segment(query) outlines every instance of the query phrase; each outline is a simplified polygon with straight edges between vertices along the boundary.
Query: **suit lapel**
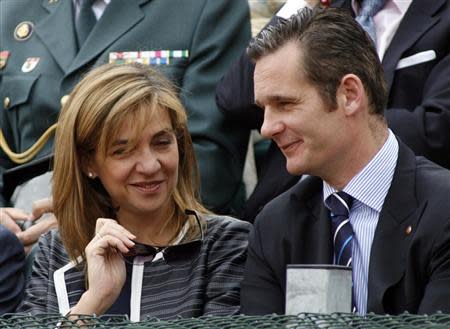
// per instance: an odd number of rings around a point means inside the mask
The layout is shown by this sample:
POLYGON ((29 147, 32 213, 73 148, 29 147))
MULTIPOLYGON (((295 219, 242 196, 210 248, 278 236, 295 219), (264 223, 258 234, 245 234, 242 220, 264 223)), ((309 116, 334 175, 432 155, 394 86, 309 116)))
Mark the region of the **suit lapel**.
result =
POLYGON ((440 15, 435 15, 436 13, 444 4, 446 0, 435 0, 431 1, 427 0, 414 0, 411 4, 400 24, 383 58, 383 66, 387 83, 388 90, 390 90, 393 80, 395 69, 404 52, 410 48, 421 36, 424 33, 441 19, 440 15))
MULTIPOLYGON (((307 254, 303 252, 295 261, 298 263, 309 264, 330 264, 332 260, 332 253, 331 228, 329 212, 325 207, 323 201, 323 194, 322 190, 323 184, 320 178, 310 176, 296 185, 297 188, 293 195, 293 201, 296 205, 295 220, 300 225, 296 225, 299 229, 295 238, 302 246, 308 246, 307 254)), ((300 247, 299 250, 305 250, 300 247)))
POLYGON ((50 14, 38 22, 37 21, 35 27, 36 33, 52 55, 55 60, 63 71, 66 72, 76 55, 76 44, 74 28, 74 24, 72 24, 73 19, 72 0, 60 0, 57 4, 51 3, 47 0, 43 0, 42 5, 50 14))
POLYGON ((406 251, 413 235, 408 233, 407 227, 412 226, 412 233, 417 226, 426 204, 419 204, 415 195, 415 185, 416 163, 414 154, 400 142, 399 156, 392 183, 382 209, 372 245, 369 269, 368 288, 368 301, 367 308, 368 312, 382 313, 386 312, 383 302, 384 296, 388 288, 400 281, 404 274, 406 261, 406 251))
POLYGON ((105 11, 100 19, 93 29, 90 35, 79 51, 74 61, 70 67, 67 73, 70 74, 91 61, 105 50, 109 46, 123 35, 140 21, 144 18, 144 14, 140 7, 140 5, 150 0, 112 0, 105 10, 105 11))

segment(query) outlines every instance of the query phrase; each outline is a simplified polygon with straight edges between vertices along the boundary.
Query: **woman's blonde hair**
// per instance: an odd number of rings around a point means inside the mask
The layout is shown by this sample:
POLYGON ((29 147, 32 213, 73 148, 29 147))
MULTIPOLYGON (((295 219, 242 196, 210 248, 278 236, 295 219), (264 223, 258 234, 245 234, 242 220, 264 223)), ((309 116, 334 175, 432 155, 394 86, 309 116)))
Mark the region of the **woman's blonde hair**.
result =
POLYGON ((70 258, 75 261, 81 255, 84 259, 84 249, 94 235, 96 220, 101 217, 111 217, 116 215, 111 199, 98 179, 92 180, 82 171, 97 151, 105 156, 119 130, 125 122, 132 120, 135 131, 135 142, 156 111, 167 111, 169 115, 177 140, 179 156, 179 176, 172 196, 174 206, 172 219, 179 229, 186 218, 183 211, 190 209, 201 212, 208 212, 198 200, 199 175, 191 138, 188 131, 186 112, 177 95, 174 87, 162 74, 147 66, 138 64, 106 64, 93 70, 84 77, 75 88, 60 113, 55 140, 55 149, 53 183, 53 194, 54 212, 57 218, 61 237, 70 258))

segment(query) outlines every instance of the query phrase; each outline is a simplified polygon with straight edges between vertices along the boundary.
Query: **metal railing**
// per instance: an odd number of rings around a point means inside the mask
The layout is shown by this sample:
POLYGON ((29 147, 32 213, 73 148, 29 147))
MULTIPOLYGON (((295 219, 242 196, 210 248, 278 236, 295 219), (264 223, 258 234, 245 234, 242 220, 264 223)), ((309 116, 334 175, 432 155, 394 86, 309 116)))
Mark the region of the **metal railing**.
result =
POLYGON ((450 328, 450 315, 439 313, 431 315, 413 315, 407 313, 395 316, 370 314, 363 316, 343 313, 325 314, 302 313, 297 316, 268 315, 264 316, 242 316, 206 317, 169 320, 161 320, 154 318, 148 318, 138 322, 131 322, 127 316, 105 315, 99 317, 93 316, 83 316, 77 321, 68 319, 56 314, 43 314, 35 316, 23 314, 7 314, 0 317, 0 328, 80 328, 80 323, 82 328, 171 328, 175 329, 194 328, 204 329, 223 328, 233 329, 238 328, 290 328, 331 328, 335 329, 346 328, 362 328, 366 329, 377 328, 406 328, 410 329, 421 328, 450 328))

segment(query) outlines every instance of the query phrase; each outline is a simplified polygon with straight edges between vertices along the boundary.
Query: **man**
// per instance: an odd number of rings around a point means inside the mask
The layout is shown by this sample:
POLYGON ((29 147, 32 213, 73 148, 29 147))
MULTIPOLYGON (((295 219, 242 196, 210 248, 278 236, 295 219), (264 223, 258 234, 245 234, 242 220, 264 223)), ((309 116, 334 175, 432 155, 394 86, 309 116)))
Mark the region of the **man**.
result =
POLYGON ((0 315, 13 312, 21 300, 24 286, 24 269, 25 261, 24 250, 22 245, 16 236, 2 225, 0 225, 0 239, 2 246, 0 253, 0 315))
MULTIPOLYGON (((385 115, 389 126, 417 155, 422 155, 446 168, 450 168, 450 81, 450 49, 447 44, 450 36, 450 10, 450 0, 429 1, 425 0, 404 1, 398 0, 386 0, 383 7, 374 16, 377 52, 382 61, 388 89, 388 101, 385 115)), ((262 117, 254 105, 253 84, 253 75, 254 65, 244 53, 232 66, 217 88, 217 101, 220 109, 243 129, 261 129, 262 117)), ((272 143, 264 160, 262 173, 255 190, 245 205, 245 209, 240 217, 252 221, 266 203, 296 183, 299 178, 288 173, 285 168, 285 161, 279 149, 272 143)), ((286 4, 268 25, 273 25, 286 19, 309 1, 295 0, 288 0, 286 4)), ((329 0, 330 7, 346 8, 357 18, 361 12, 361 5, 372 0, 353 1, 347 0, 329 0)), ((246 139, 241 142, 245 145, 246 139)))
MULTIPOLYGON (((233 140, 239 137, 217 109, 214 99, 215 86, 231 62, 241 53, 250 38, 249 6, 246 0, 189 0, 185 1, 169 0, 160 1, 152 0, 28 0, 22 1, 0 0, 0 124, 5 140, 0 140, 0 206, 17 205, 16 197, 12 201, 11 196, 17 184, 26 182, 49 170, 48 162, 44 161, 53 148, 53 127, 61 107, 66 102, 73 87, 88 70, 95 66, 110 62, 140 62, 155 66, 180 87, 180 94, 189 116, 189 126, 200 167, 202 201, 210 208, 221 213, 231 213, 235 196, 240 187, 241 175, 233 140), (38 141, 41 136, 50 136, 49 140, 38 141)), ((49 175, 34 188, 28 188, 33 199, 48 196, 49 175)), ((15 219, 34 218, 22 213, 14 219, 7 215, 17 211, 3 212, 4 220, 13 226, 15 219)), ((28 200, 27 204, 29 212, 32 203, 28 200)))
POLYGON ((450 312, 450 207, 447 196, 450 192, 450 172, 422 157, 418 157, 388 129, 383 114, 387 99, 383 72, 376 52, 369 37, 355 20, 345 12, 337 9, 315 10, 304 9, 301 13, 284 22, 269 28, 251 43, 248 50, 249 55, 256 63, 254 76, 256 104, 264 109, 264 120, 261 131, 264 137, 271 138, 280 148, 287 160, 287 170, 294 175, 313 175, 306 178, 268 204, 257 217, 250 239, 246 271, 241 290, 241 305, 243 314, 285 313, 286 264, 340 264, 341 255, 349 256, 347 265, 352 263, 354 304, 359 314, 368 312, 397 314, 406 311, 413 313, 431 313, 439 310, 450 312), (338 244, 342 230, 335 226, 336 213, 334 204, 337 198, 340 203, 345 194, 348 211, 345 227, 351 231, 348 238, 350 250, 344 248, 346 244, 338 244))

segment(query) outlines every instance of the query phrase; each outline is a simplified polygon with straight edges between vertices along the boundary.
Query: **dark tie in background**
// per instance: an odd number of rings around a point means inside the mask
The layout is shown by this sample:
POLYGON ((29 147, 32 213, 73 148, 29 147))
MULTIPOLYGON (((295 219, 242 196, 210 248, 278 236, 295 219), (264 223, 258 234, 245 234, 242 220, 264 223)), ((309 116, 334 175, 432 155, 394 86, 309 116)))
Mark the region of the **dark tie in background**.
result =
POLYGON ((78 17, 76 21, 76 29, 78 45, 78 48, 81 48, 84 42, 88 37, 92 29, 95 25, 97 21, 94 13, 92 9, 92 5, 95 0, 80 0, 81 2, 80 11, 78 17))
POLYGON ((373 17, 385 4, 386 0, 361 0, 360 3, 360 8, 359 13, 356 17, 357 22, 363 27, 373 40, 374 44, 376 44, 376 32, 373 17))
MULTIPOLYGON (((351 266, 352 262, 353 230, 349 218, 349 212, 353 202, 353 197, 344 192, 340 191, 332 194, 325 200, 331 212, 331 219, 334 253, 334 265, 351 266)), ((356 311, 354 293, 352 290, 352 309, 354 313, 356 311)))

